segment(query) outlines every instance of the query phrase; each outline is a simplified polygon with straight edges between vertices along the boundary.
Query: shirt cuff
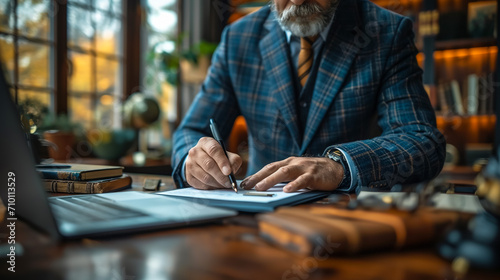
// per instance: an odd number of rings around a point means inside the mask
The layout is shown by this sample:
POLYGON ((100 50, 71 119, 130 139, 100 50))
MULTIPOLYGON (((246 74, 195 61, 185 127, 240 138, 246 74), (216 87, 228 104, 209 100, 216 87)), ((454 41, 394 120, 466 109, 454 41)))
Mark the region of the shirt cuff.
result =
POLYGON ((181 170, 180 170, 181 172, 180 173, 181 177, 184 182, 187 182, 185 172, 186 166, 186 162, 188 158, 188 156, 186 156, 182 164, 181 170))
POLYGON ((361 190, 361 187, 357 185, 360 180, 358 170, 351 157, 346 152, 341 149, 337 148, 337 150, 338 150, 342 153, 346 160, 349 168, 351 180, 351 183, 349 189, 341 188, 336 189, 339 191, 350 192, 354 192, 358 195, 361 190))

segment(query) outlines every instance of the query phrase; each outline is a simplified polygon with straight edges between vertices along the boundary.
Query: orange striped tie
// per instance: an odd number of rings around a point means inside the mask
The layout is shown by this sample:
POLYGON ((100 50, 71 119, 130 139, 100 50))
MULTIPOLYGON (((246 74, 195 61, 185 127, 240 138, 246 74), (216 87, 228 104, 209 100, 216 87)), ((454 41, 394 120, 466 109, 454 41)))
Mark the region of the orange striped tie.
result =
POLYGON ((299 81, 303 87, 306 83, 312 68, 314 56, 312 46, 317 37, 316 35, 312 37, 305 37, 301 38, 301 49, 299 53, 298 68, 298 73, 299 81))

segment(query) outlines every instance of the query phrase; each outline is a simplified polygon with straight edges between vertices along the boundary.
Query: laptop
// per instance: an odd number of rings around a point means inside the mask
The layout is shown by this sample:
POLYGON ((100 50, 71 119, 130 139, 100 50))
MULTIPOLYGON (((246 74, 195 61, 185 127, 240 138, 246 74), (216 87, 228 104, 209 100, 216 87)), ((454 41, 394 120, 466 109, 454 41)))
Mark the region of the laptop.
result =
POLYGON ((132 191, 100 194, 89 194, 47 198, 41 179, 35 168, 35 162, 31 151, 28 146, 27 135, 23 132, 19 116, 13 101, 2 70, 0 67, 0 192, 1 199, 7 209, 6 216, 7 222, 15 222, 18 218, 47 233, 56 240, 125 234, 149 230, 180 227, 197 223, 207 222, 236 215, 236 211, 217 208, 184 200, 158 195, 132 191))

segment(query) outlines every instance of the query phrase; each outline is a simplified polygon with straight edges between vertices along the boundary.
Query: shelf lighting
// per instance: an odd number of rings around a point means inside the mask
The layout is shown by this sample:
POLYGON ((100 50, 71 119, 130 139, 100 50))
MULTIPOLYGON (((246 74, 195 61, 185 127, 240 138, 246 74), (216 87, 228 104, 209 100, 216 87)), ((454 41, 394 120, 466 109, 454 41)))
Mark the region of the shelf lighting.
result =
POLYGON ((479 47, 462 49, 444 50, 435 51, 434 54, 434 58, 437 59, 447 59, 465 57, 469 56, 488 55, 496 55, 498 51, 496 46, 491 46, 493 47, 479 47))

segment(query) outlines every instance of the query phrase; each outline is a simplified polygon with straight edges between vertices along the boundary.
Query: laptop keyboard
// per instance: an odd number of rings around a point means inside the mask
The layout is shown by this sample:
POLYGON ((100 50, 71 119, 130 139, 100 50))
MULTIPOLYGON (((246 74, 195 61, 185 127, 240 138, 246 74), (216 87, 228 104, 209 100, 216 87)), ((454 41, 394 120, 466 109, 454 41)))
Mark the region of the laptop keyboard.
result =
POLYGON ((148 216, 145 214, 119 205, 108 199, 93 195, 91 196, 65 197, 50 198, 49 201, 55 215, 57 219, 65 222, 76 223, 80 223, 98 221, 105 221, 130 218, 141 217, 148 216))

